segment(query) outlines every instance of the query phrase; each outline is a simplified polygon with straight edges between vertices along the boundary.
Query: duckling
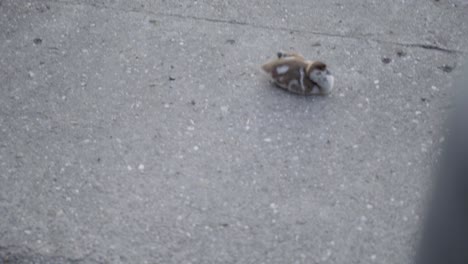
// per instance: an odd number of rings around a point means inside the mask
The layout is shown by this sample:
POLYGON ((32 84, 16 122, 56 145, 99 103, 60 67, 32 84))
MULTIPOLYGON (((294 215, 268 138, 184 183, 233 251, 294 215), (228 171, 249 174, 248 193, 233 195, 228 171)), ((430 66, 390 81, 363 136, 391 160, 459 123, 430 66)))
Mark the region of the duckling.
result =
POLYGON ((279 87, 283 89, 297 94, 306 95, 318 94, 325 95, 329 94, 333 88, 334 84, 334 77, 323 62, 305 60, 303 56, 297 53, 292 52, 290 53, 278 52, 277 55, 278 58, 261 66, 263 70, 272 77, 274 83, 279 87))

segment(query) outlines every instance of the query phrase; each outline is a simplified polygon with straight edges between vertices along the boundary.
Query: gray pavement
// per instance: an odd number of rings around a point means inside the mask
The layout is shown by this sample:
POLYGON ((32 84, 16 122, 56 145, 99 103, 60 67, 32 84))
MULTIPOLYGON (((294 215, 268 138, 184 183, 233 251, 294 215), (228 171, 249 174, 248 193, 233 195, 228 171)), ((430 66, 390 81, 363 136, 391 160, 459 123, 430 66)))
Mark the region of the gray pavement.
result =
POLYGON ((451 106, 451 86, 468 51, 468 3, 462 0, 429 1, 425 0, 402 1, 234 0, 195 1, 145 0, 60 0, 50 1, 0 0, 0 263, 389 263, 410 263, 414 254, 430 182, 429 174, 440 150, 444 120, 451 106), (308 58, 324 60, 336 76, 336 88, 330 97, 299 97, 271 87, 259 67, 279 50, 297 50, 308 58))

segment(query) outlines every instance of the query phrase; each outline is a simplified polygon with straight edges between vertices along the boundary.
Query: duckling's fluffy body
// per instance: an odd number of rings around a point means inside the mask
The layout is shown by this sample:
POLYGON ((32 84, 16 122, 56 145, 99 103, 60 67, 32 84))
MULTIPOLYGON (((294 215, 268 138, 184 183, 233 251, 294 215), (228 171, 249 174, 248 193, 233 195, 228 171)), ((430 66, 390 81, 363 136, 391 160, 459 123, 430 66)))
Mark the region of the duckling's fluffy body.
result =
POLYGON ((278 52, 277 58, 263 65, 262 68, 266 73, 270 75, 276 85, 281 88, 294 93, 305 95, 318 94, 325 95, 330 93, 334 85, 334 78, 323 62, 317 61, 310 61, 306 60, 300 55, 296 53, 288 53, 278 52))

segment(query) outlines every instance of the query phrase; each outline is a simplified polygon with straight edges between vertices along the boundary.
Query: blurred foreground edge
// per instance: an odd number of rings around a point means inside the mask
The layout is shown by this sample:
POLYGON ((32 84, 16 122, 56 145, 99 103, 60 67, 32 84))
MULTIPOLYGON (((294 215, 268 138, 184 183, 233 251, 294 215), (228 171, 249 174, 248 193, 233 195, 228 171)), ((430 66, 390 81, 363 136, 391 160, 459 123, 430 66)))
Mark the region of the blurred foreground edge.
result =
POLYGON ((454 108, 447 123, 446 142, 444 146, 440 163, 436 169, 433 190, 430 197, 429 206, 423 231, 422 239, 417 252, 416 264, 468 264, 468 69, 466 62, 460 78, 456 80, 455 89, 454 108))

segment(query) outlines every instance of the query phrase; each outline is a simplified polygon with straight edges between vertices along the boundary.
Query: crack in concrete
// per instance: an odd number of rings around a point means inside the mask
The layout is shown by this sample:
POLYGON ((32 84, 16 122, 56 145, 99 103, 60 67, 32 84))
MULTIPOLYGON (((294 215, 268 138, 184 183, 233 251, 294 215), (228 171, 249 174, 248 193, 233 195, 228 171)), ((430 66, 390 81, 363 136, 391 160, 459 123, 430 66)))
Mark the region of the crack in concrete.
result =
POLYGON ((81 257, 76 258, 61 256, 63 255, 46 255, 36 252, 32 249, 28 247, 24 246, 9 245, 5 246, 0 246, 0 263, 63 263, 70 263, 72 264, 77 263, 90 262, 90 257, 94 252, 88 253, 81 257))
POLYGON ((134 13, 158 16, 172 17, 176 18, 193 20, 234 25, 243 26, 247 26, 258 29, 263 29, 275 31, 285 31, 294 33, 309 34, 321 36, 331 37, 363 41, 372 41, 381 44, 386 44, 400 46, 410 48, 417 48, 453 54, 464 54, 468 51, 452 49, 431 44, 417 43, 407 43, 391 41, 373 38, 368 38, 369 34, 359 36, 325 32, 304 30, 282 27, 278 27, 253 24, 246 22, 238 21, 234 19, 227 20, 225 19, 200 17, 196 16, 170 13, 155 12, 136 8, 130 9, 111 7, 94 3, 79 3, 60 1, 52 1, 48 0, 44 1, 53 4, 58 4, 74 6, 89 7, 98 8, 106 10, 111 10, 119 12, 134 13))
POLYGON ((460 51, 444 48, 440 47, 436 45, 424 44, 401 44, 409 47, 413 47, 425 49, 429 50, 433 50, 445 52, 450 53, 465 53, 464 51, 460 51))

